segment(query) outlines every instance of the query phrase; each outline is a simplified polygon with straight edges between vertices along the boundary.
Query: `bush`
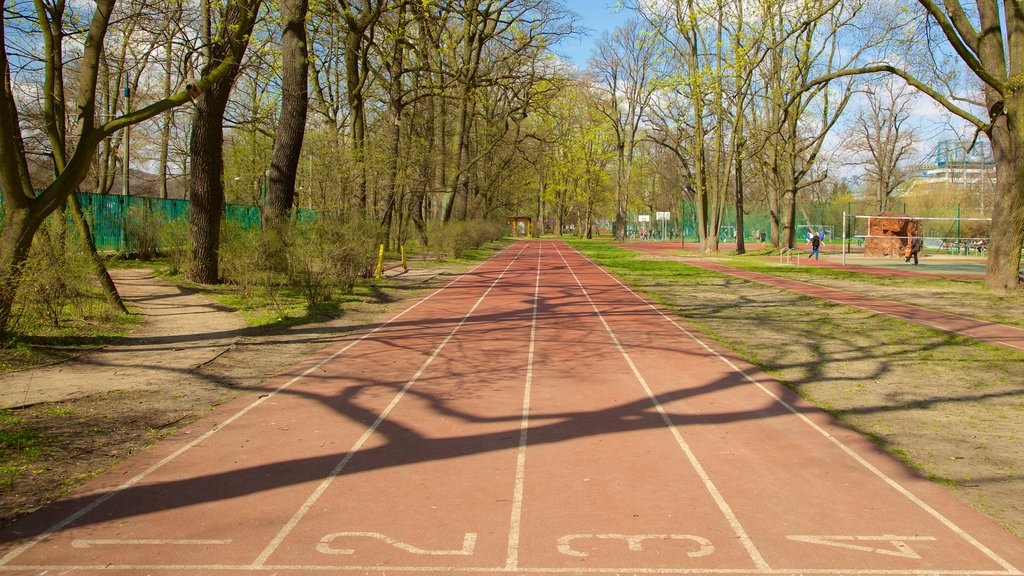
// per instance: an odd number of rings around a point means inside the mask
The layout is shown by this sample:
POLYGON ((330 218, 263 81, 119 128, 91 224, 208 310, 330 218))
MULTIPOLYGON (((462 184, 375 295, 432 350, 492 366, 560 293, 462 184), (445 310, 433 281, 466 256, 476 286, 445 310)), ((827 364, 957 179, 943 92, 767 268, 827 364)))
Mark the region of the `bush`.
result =
POLYGON ((471 220, 445 223, 434 221, 428 225, 427 233, 430 247, 438 260, 459 258, 466 250, 484 245, 488 242, 503 238, 505 231, 505 224, 494 221, 471 220))
POLYGON ((76 306, 81 315, 87 315, 86 304, 90 299, 93 282, 92 268, 87 256, 79 247, 79 241, 75 235, 67 234, 62 222, 50 219, 36 235, 29 258, 24 267, 12 316, 18 331, 26 332, 38 329, 34 324, 40 318, 46 320, 51 328, 59 329, 69 306, 76 306))
POLYGON ((295 225, 291 230, 287 251, 289 275, 293 285, 301 289, 307 302, 311 306, 330 300, 335 290, 350 294, 357 280, 375 265, 375 256, 369 228, 357 221, 327 217, 308 223, 295 225))
POLYGON ((237 287, 240 295, 245 298, 253 295, 257 288, 272 288, 281 283, 274 280, 274 273, 267 264, 262 249, 266 241, 263 237, 265 233, 261 229, 248 230, 235 223, 223 220, 219 253, 219 267, 222 280, 237 287))
POLYGON ((125 216, 125 230, 128 252, 132 252, 141 260, 152 260, 158 256, 160 244, 160 233, 166 222, 163 216, 154 212, 148 203, 141 203, 130 206, 127 210, 125 216))
POLYGON ((183 269, 189 253, 190 244, 189 233, 189 223, 187 217, 181 217, 171 220, 163 220, 158 230, 158 241, 161 254, 167 257, 170 274, 177 274, 183 269))
POLYGON ((307 223, 294 223, 282 230, 246 230, 228 222, 223 228, 220 254, 223 279, 238 287, 241 296, 247 297, 261 289, 273 302, 278 302, 282 291, 289 287, 296 289, 310 307, 330 301, 336 294, 350 293, 358 279, 365 276, 375 263, 372 236, 365 225, 339 218, 325 217, 307 223))

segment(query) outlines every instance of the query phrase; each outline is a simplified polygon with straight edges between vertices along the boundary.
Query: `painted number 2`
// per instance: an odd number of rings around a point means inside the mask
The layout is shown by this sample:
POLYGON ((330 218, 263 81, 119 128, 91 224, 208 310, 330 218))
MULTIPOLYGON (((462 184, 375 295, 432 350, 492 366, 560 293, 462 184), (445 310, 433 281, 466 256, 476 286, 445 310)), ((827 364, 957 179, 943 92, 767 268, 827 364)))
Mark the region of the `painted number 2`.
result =
POLYGON ((374 539, 414 555, 449 556, 471 556, 474 552, 477 535, 473 533, 465 533, 462 550, 435 550, 421 548, 398 540, 377 532, 339 532, 325 535, 315 548, 323 554, 342 555, 350 555, 355 553, 355 549, 345 548, 336 548, 331 545, 338 539, 351 538, 367 538, 374 539))

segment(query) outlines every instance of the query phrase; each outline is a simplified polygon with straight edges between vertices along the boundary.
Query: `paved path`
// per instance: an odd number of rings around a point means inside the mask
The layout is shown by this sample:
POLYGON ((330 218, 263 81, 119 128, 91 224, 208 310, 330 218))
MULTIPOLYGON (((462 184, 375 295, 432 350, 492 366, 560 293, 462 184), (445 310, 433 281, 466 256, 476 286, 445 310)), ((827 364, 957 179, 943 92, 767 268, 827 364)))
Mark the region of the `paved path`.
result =
POLYGON ((63 400, 109 390, 138 388, 175 382, 192 370, 216 357, 236 341, 244 325, 237 315, 198 294, 183 290, 157 278, 147 269, 114 269, 110 272, 124 300, 136 306, 145 316, 146 323, 124 340, 59 364, 0 376, 0 408, 63 400))
POLYGON ((520 242, 434 293, 347 339, 107 474, 76 493, 0 533, 0 572, 27 574, 423 574, 794 574, 1022 576, 1024 543, 763 375, 628 288, 560 242, 520 242))

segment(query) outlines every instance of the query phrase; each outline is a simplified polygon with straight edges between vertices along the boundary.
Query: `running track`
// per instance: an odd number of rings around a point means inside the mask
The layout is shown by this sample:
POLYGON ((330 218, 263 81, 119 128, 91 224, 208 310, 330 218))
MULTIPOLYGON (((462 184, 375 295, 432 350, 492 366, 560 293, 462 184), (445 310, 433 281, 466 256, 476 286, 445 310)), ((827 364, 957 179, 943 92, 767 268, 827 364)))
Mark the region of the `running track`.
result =
POLYGON ((522 574, 896 574, 1022 575, 1024 544, 942 490, 927 482, 743 362, 732 357, 559 242, 521 242, 430 295, 234 402, 50 507, 1 532, 0 572, 31 574, 522 574))

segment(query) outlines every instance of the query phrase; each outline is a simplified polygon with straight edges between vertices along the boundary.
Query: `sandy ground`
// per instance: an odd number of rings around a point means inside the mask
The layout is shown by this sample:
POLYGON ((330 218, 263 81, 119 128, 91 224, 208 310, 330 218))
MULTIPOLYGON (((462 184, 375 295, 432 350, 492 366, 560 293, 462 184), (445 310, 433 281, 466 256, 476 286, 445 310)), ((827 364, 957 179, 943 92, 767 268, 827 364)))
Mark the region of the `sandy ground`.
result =
POLYGON ((244 324, 236 314, 198 294, 174 286, 155 277, 149 269, 114 269, 111 274, 123 298, 146 316, 144 325, 121 342, 52 366, 27 370, 3 376, 0 388, 0 406, 8 408, 47 402, 62 401, 114 390, 130 390, 162 387, 179 383, 199 367, 212 361, 236 344, 243 333, 244 324))

